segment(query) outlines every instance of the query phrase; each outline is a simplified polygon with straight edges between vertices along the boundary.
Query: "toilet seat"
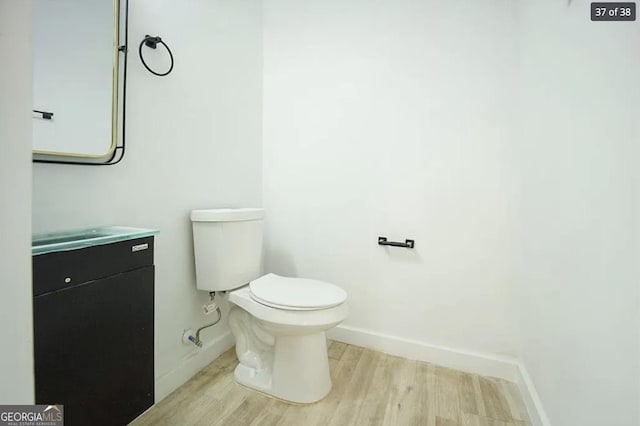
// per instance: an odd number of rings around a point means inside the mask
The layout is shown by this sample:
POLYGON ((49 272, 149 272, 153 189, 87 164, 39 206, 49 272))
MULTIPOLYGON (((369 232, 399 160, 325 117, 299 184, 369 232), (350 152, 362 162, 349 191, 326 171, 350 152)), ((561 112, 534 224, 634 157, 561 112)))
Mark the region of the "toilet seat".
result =
POLYGON ((326 282, 308 279, 283 277, 275 274, 269 273, 249 283, 251 297, 258 303, 278 309, 291 310, 318 310, 332 308, 346 302, 347 295, 345 291, 339 287, 326 282))

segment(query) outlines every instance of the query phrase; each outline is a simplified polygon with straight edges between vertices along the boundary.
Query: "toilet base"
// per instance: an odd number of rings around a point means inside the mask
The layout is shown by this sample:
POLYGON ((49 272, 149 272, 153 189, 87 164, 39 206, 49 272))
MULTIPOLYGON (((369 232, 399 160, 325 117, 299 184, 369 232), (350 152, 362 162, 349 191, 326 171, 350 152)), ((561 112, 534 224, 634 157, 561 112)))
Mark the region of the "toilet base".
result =
POLYGON ((274 346, 273 365, 259 370, 241 363, 235 368, 234 377, 239 384, 286 401, 298 403, 312 403, 322 400, 330 391, 332 386, 327 353, 325 332, 321 332, 310 335, 276 337, 274 346))

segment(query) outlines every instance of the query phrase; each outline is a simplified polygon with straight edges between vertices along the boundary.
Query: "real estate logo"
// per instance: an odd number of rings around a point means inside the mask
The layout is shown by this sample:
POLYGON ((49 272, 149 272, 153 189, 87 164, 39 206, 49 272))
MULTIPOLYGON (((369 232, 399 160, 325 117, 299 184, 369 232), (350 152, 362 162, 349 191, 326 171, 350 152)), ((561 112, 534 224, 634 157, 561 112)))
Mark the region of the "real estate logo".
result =
POLYGON ((64 421, 63 405, 0 405, 0 426, 64 426, 64 421))

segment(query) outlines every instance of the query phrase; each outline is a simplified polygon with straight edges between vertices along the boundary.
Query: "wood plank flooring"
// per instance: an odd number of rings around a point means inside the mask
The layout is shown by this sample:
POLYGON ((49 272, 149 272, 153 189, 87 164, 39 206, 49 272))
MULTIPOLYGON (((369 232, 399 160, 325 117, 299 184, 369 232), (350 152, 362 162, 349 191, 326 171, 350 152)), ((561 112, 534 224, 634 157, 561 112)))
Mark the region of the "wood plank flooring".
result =
POLYGON ((258 426, 283 425, 299 426, 326 425, 343 426, 354 425, 495 426, 530 426, 528 417, 516 385, 503 380, 475 375, 389 355, 363 348, 331 341, 328 348, 333 387, 329 395, 319 402, 311 405, 295 405, 286 403, 249 390, 235 383, 233 373, 237 361, 234 349, 229 350, 169 396, 132 423, 137 426, 152 425, 228 425, 233 426, 254 425, 258 426))

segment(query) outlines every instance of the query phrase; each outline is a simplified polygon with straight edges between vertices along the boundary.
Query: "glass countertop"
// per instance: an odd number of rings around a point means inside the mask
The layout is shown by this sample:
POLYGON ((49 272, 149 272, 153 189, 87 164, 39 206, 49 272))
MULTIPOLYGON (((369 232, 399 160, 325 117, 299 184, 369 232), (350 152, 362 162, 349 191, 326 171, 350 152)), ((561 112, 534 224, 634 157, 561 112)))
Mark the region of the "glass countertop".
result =
POLYGON ((60 232, 33 235, 32 240, 32 255, 37 255, 55 252, 79 249, 99 245, 147 237, 159 234, 158 230, 118 226, 110 226, 108 227, 103 227, 72 230, 60 232))

